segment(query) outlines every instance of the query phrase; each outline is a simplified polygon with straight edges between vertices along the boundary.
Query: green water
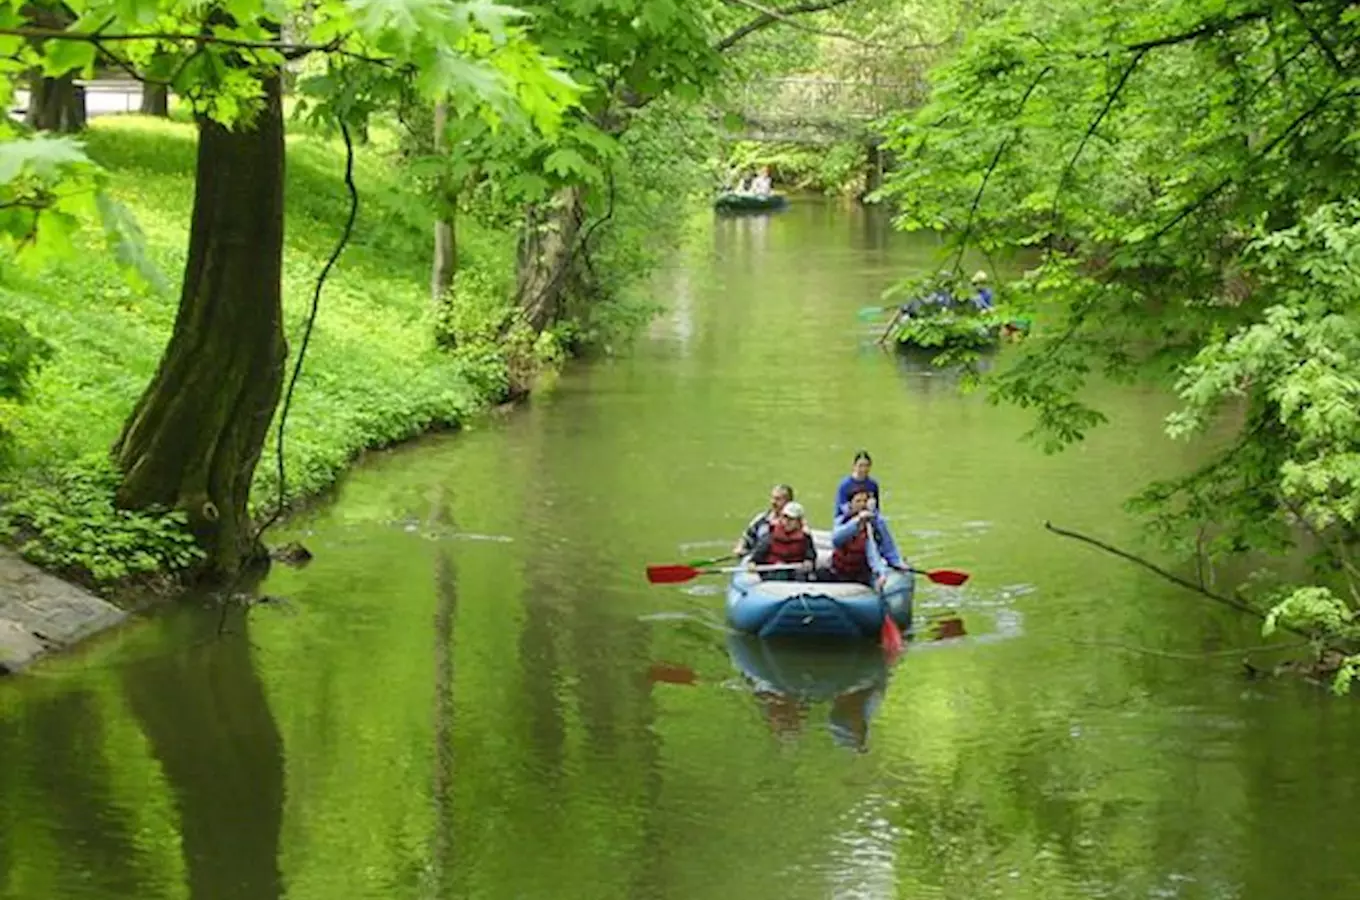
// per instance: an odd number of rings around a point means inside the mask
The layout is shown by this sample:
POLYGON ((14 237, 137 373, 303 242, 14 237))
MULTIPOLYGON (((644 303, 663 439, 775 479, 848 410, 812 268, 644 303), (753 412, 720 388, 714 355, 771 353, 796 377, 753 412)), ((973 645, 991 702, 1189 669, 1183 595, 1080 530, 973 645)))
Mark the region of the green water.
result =
POLYGON ((725 221, 655 283, 669 309, 627 354, 572 371, 525 407, 457 434, 378 455, 345 482, 336 500, 274 536, 302 539, 317 558, 304 570, 276 569, 261 590, 286 600, 227 615, 193 604, 0 685, 0 899, 149 898, 335 900, 427 898, 723 898, 1355 898, 1359 721, 1354 705, 1298 683, 1246 681, 1236 654, 1201 655, 1261 643, 1254 626, 1119 561, 1043 531, 1044 518, 1127 544, 1135 534, 1118 503, 1147 479, 1181 470, 1192 460, 1158 433, 1169 401, 1152 391, 1103 390, 1114 423, 1071 453, 1049 458, 1019 441, 1025 415, 955 393, 948 378, 879 352, 856 313, 899 275, 936 263, 931 245, 890 233, 882 219, 850 207, 808 202, 776 217, 725 221), (973 572, 964 590, 920 585, 922 612, 961 611, 970 636, 912 646, 889 675, 875 653, 829 658, 731 644, 721 630, 721 583, 649 587, 643 566, 723 551, 775 481, 793 482, 817 526, 825 526, 835 486, 858 446, 870 447, 900 545, 916 563, 973 572), (770 681, 806 690, 806 701, 769 691, 770 681), (762 690, 736 663, 755 659, 762 690))

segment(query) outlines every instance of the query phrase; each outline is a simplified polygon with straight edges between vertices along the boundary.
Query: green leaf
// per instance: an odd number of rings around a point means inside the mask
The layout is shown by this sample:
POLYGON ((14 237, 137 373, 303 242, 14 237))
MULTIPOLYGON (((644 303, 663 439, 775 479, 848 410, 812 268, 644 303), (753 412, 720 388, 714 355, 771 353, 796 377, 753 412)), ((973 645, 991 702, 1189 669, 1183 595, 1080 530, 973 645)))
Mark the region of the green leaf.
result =
POLYGON ((92 71, 98 48, 91 42, 58 39, 46 41, 43 45, 42 71, 45 76, 58 77, 71 72, 81 72, 92 71))
POLYGON ((33 136, 10 141, 0 142, 0 186, 12 182, 23 172, 27 171, 43 179, 54 179, 65 167, 92 164, 79 141, 71 137, 46 134, 38 134, 33 136))

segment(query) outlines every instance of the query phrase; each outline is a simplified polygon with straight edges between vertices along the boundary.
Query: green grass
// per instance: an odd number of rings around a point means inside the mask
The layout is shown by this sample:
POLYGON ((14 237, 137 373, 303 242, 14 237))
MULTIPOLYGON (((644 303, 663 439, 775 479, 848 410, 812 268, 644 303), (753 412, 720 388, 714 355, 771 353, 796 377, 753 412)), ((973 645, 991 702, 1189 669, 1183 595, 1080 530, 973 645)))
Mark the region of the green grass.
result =
MULTIPOLYGON (((161 516, 130 515, 113 509, 109 448, 154 370, 173 324, 193 199, 194 130, 185 124, 135 117, 97 119, 87 137, 89 153, 112 173, 114 194, 131 208, 145 233, 148 254, 170 286, 161 291, 130 288, 93 232, 70 257, 39 273, 4 272, 0 306, 55 348, 13 424, 14 452, 0 488, 0 525, 33 561, 96 584, 183 567, 194 555, 180 531, 161 516)), ((362 449, 393 443, 437 426, 456 424, 496 395, 499 383, 483 366, 462 363, 436 349, 428 293, 430 224, 420 202, 395 180, 393 163, 377 147, 361 149, 355 165, 362 206, 353 239, 326 282, 318 318, 289 416, 286 448, 289 499, 317 493, 331 484, 362 449)), ((284 270, 285 321, 293 364, 316 277, 344 227, 348 199, 342 180, 344 152, 338 141, 293 134, 288 143, 287 210, 284 270)), ((513 247, 510 236, 463 226, 459 233, 462 264, 490 272, 511 272, 513 247)), ((273 501, 276 491, 272 431, 252 494, 256 506, 273 501)))

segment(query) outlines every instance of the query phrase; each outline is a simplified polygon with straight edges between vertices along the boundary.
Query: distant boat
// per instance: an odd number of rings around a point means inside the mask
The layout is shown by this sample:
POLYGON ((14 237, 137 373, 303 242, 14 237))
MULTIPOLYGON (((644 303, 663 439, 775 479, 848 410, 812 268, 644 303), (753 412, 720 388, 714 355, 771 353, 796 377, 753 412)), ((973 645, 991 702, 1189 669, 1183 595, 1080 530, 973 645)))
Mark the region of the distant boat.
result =
POLYGON ((788 206, 789 201, 785 195, 777 193, 764 195, 737 191, 731 191, 720 194, 714 201, 714 208, 721 212, 768 212, 780 210, 788 206))

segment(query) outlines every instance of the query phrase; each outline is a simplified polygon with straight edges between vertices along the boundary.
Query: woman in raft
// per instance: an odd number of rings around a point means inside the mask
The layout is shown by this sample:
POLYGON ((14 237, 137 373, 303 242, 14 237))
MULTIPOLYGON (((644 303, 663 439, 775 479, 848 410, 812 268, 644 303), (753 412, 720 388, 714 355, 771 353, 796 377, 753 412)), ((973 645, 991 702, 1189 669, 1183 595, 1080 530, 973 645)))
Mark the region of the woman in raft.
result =
POLYGON ((857 490, 863 488, 868 490, 876 505, 881 502, 878 483, 870 475, 872 460, 868 450, 861 449, 856 452, 853 460, 851 473, 844 478, 838 486, 833 513, 833 524, 837 522, 847 513, 851 496, 857 490))

